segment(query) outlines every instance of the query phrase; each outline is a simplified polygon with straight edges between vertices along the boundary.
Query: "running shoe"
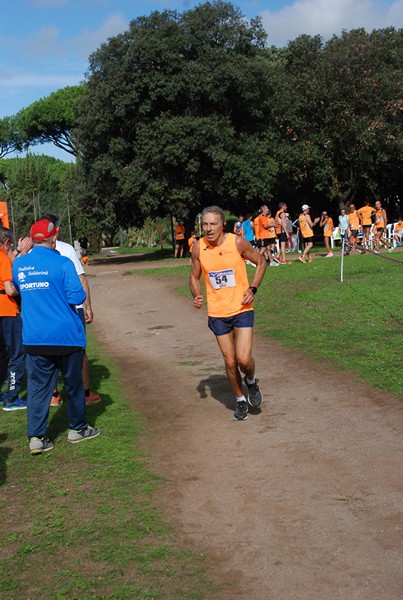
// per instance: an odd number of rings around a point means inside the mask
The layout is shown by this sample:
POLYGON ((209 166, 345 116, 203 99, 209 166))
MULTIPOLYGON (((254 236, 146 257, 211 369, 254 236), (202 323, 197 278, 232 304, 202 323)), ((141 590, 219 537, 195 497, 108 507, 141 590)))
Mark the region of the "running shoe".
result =
POLYGON ((27 401, 19 397, 16 401, 12 402, 5 401, 3 405, 3 409, 4 411, 25 410, 27 409, 27 401))
POLYGON ((281 264, 281 260, 280 260, 274 256, 273 257, 273 261, 279 264, 281 264))
POLYGON ((87 406, 101 402, 101 398, 100 395, 90 390, 89 395, 85 397, 86 403, 87 406))
POLYGON ((234 420, 240 421, 242 420, 246 420, 248 417, 248 406, 246 401, 237 401, 236 409, 234 413, 234 420))
POLYGON ((391 246, 388 250, 389 254, 390 253, 394 250, 393 246, 391 246))
POLYGON ((269 263, 269 266, 272 267, 276 267, 280 266, 278 262, 275 262, 273 261, 269 263))
POLYGON ((63 401, 61 395, 57 390, 52 396, 50 403, 50 407, 60 407, 63 401))
POLYGON ((69 430, 68 435, 68 441, 72 443, 77 443, 91 439, 98 436, 100 434, 100 430, 98 428, 94 428, 90 426, 86 427, 88 428, 79 431, 73 430, 69 430))
POLYGON ((333 257, 333 253, 331 252, 329 253, 327 253, 325 257, 327 258, 328 257, 333 257))
POLYGON ((258 385, 256 381, 252 384, 248 384, 245 375, 244 382, 248 389, 248 404, 253 408, 259 407, 263 399, 262 394, 258 385))
POLYGON ((306 263, 305 257, 302 255, 298 257, 298 260, 303 263, 306 263))
POLYGON ((39 438, 37 437, 31 437, 29 441, 29 446, 31 454, 34 455, 41 454, 45 452, 53 450, 54 446, 52 442, 46 437, 39 438))

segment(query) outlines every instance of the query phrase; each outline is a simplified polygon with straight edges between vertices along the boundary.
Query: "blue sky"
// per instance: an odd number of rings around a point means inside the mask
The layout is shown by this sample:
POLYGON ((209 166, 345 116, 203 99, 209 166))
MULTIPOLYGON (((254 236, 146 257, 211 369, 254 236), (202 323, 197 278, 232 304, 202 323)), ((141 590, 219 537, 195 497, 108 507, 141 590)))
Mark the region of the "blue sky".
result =
MULTIPOLYGON (((88 56, 108 39, 126 30, 130 21, 140 15, 146 15, 155 10, 173 9, 181 12, 198 5, 201 1, 181 0, 1 0, 2 12, 0 35, 0 118, 15 114, 22 108, 60 88, 82 82, 88 65, 88 56)), ((334 34, 340 34, 342 30, 363 27, 368 31, 389 26, 403 27, 403 0, 241 0, 235 3, 248 19, 260 15, 268 35, 268 43, 282 47, 302 33, 313 35, 320 34, 326 40, 334 34)), ((36 153, 48 153, 64 160, 70 159, 67 154, 52 147, 44 146, 33 148, 36 153)))

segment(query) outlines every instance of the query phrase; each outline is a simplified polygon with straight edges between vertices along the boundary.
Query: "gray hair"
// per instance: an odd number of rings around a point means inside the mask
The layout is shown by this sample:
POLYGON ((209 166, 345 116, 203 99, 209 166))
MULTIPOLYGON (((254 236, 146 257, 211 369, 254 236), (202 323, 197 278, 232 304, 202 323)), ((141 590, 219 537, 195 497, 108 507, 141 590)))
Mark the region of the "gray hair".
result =
POLYGON ((202 212, 201 217, 202 221, 205 214, 210 213, 218 214, 223 224, 224 224, 225 220, 225 216, 223 210, 219 207, 214 205, 212 206, 206 207, 202 212))

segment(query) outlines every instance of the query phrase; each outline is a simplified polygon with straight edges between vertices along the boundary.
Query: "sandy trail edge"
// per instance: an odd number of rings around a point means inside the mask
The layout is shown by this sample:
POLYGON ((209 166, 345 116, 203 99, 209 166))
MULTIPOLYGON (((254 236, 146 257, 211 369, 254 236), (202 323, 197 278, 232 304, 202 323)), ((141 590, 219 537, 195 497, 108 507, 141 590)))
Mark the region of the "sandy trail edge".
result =
POLYGON ((256 337, 254 351, 260 384, 266 398, 261 412, 240 423, 232 421, 233 399, 224 375, 223 363, 212 334, 207 329, 205 313, 193 310, 190 300, 175 294, 168 279, 122 274, 128 266, 107 264, 90 265, 92 299, 96 317, 93 327, 102 346, 121 366, 124 386, 147 425, 144 443, 151 454, 154 468, 168 480, 159 489, 156 500, 173 525, 180 541, 207 554, 210 578, 222 586, 220 599, 245 598, 272 600, 378 600, 399 599, 403 596, 401 528, 402 407, 396 399, 342 374, 330 373, 318 364, 311 364, 275 342, 256 337))

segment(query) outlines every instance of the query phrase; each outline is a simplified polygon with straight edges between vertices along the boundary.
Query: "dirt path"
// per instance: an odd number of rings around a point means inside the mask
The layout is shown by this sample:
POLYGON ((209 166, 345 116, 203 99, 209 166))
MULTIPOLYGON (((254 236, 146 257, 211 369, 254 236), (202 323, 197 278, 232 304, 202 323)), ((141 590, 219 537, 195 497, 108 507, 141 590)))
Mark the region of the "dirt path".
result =
POLYGON ((382 394, 343 374, 325 372, 319 364, 311 364, 275 342, 256 337, 254 353, 258 367, 257 374, 266 398, 260 414, 251 415, 246 422, 233 422, 233 399, 224 375, 223 363, 213 336, 207 328, 205 313, 193 310, 190 299, 175 295, 166 279, 157 279, 136 274, 123 277, 122 272, 136 267, 107 262, 89 267, 95 316, 94 328, 102 345, 122 365, 125 387, 133 397, 133 406, 141 413, 147 425, 145 443, 152 456, 155 469, 168 480, 159 489, 157 501, 171 521, 181 542, 206 554, 210 578, 222 586, 220 597, 271 600, 397 600, 403 597, 403 581, 401 568, 402 450, 402 407, 393 397, 382 394))

